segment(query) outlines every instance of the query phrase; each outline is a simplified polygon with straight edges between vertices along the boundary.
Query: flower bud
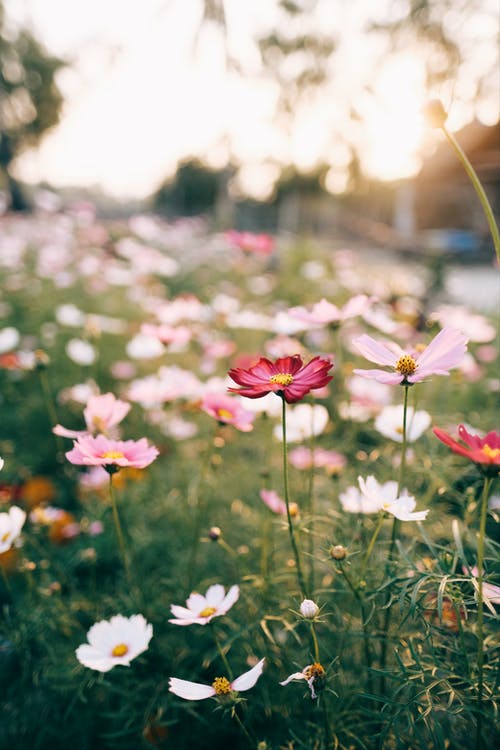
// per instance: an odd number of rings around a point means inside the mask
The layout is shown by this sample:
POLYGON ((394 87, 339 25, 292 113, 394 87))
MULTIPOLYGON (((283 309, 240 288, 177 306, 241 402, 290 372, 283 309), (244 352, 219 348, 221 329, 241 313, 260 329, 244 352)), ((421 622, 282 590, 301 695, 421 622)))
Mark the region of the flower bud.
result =
POLYGON ((447 120, 447 114, 440 100, 432 100, 424 107, 424 116, 431 127, 438 128, 442 128, 447 120))
POLYGON ((313 601, 309 599, 304 599, 300 606, 300 612, 303 617, 307 619, 313 619, 317 616, 319 612, 319 608, 317 604, 313 601))
POLYGON ((338 560, 343 560, 347 557, 347 552, 346 548, 342 545, 335 545, 330 548, 330 555, 333 559, 338 560))
POLYGON ((216 526, 212 526, 214 527, 211 527, 208 533, 209 538, 213 541, 218 541, 222 534, 222 532, 220 528, 216 526))

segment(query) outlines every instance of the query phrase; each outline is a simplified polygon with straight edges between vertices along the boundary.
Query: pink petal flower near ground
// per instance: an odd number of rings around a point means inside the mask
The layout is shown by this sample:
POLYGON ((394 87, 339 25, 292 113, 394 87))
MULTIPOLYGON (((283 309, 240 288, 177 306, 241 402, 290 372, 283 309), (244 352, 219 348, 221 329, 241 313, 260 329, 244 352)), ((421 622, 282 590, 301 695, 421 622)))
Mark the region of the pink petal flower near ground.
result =
POLYGON ((249 398, 259 398, 272 391, 283 398, 289 403, 294 403, 300 400, 312 390, 321 388, 329 383, 334 377, 327 372, 332 368, 332 363, 317 356, 305 365, 299 355, 280 358, 273 362, 266 358, 260 358, 258 362, 248 369, 236 368, 229 370, 229 376, 242 388, 229 388, 230 392, 234 392, 249 398))
POLYGON ((254 412, 249 411, 239 404, 237 398, 229 396, 225 394, 211 393, 207 393, 203 398, 200 407, 203 411, 221 423, 228 424, 243 432, 250 432, 253 428, 253 422, 256 416, 254 412))
POLYGON ((466 345, 468 340, 460 331, 449 328, 443 328, 421 353, 416 355, 405 353, 397 344, 391 343, 392 349, 365 334, 355 339, 353 343, 361 354, 371 361, 377 364, 394 368, 394 372, 377 369, 368 370, 354 369, 355 373, 382 383, 410 385, 423 380, 432 375, 448 375, 450 369, 457 367, 461 362, 466 352, 466 345))
POLYGON ((122 441, 108 439, 103 435, 92 436, 85 435, 80 437, 74 443, 73 449, 65 454, 67 458, 72 464, 81 465, 112 467, 119 468, 123 467, 144 468, 154 461, 160 453, 154 446, 150 446, 145 437, 137 441, 132 440, 122 441))

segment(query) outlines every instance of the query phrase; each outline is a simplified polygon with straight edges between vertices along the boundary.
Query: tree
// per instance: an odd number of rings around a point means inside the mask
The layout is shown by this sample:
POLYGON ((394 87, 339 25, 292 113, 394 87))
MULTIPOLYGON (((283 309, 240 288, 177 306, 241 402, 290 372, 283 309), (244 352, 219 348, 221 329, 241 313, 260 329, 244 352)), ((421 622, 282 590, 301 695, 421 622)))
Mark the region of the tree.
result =
POLYGON ((63 99, 56 82, 56 74, 66 63, 62 60, 49 54, 31 33, 26 30, 12 31, 5 18, 2 0, 0 0, 0 175, 10 196, 11 208, 15 210, 24 210, 27 205, 19 185, 11 173, 12 162, 24 149, 37 145, 47 130, 57 124, 60 117, 63 99))

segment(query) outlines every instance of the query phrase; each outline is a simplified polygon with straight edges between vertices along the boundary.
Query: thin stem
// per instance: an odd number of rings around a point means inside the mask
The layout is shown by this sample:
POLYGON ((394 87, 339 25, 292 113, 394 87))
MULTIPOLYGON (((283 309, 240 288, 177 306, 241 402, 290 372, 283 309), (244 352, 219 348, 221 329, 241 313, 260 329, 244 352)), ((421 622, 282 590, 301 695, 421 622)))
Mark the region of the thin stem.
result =
POLYGON ((363 579, 365 575, 367 564, 372 552, 377 538, 382 527, 382 525, 384 518, 384 512, 380 510, 377 524, 373 533, 366 552, 363 562, 361 572, 361 579, 363 579))
POLYGON ((120 552, 128 581, 131 583, 131 577, 129 563, 128 559, 121 525, 119 517, 114 488, 113 483, 113 474, 110 472, 109 479, 109 488, 111 504, 115 526, 120 552))
POLYGON ((373 693, 372 672, 371 674, 372 664, 372 658, 370 646, 369 636, 366 625, 366 609, 363 597, 359 590, 353 583, 346 571, 342 561, 338 561, 345 580, 360 606, 361 617, 362 621, 364 655, 368 674, 368 689, 373 693))
MULTIPOLYGON (((57 413, 55 407, 47 376, 46 370, 43 368, 39 368, 39 375, 45 402, 52 428, 55 427, 58 423, 57 413)), ((64 445, 60 436, 53 433, 57 449, 56 459, 62 463, 64 455, 64 445)))
POLYGON ((478 642, 477 663, 478 671, 477 704, 476 743, 477 750, 483 746, 482 729, 482 706, 484 677, 483 673, 484 653, 484 612, 483 583, 484 573, 483 569, 484 559, 484 547, 489 493, 492 482, 491 478, 485 477, 481 504, 479 532, 477 547, 477 566, 478 570, 477 577, 478 586, 477 597, 478 610, 477 615, 477 636, 478 642))
POLYGON ((482 185, 471 163, 455 138, 447 129, 443 123, 442 129, 445 136, 455 151, 465 170, 478 196, 485 214, 493 241, 498 260, 500 260, 500 235, 490 203, 482 185))
POLYGON ((282 419, 283 465, 284 491, 287 516, 290 539, 295 560, 299 587, 303 597, 307 598, 305 582, 300 559, 298 547, 296 543, 292 519, 290 511, 290 506, 288 480, 287 442, 286 435, 286 403, 284 398, 282 398, 282 419))
POLYGON ((313 654, 315 663, 320 661, 319 650, 319 646, 315 630, 314 624, 311 620, 310 624, 311 636, 313 647, 313 654))
POLYGON ((308 482, 308 502, 309 524, 309 541, 308 545, 309 563, 309 590, 312 594, 314 590, 315 569, 314 571, 314 549, 315 545, 314 534, 314 477, 315 473, 314 458, 314 441, 313 418, 314 411, 311 408, 311 433, 309 443, 310 459, 311 463, 309 471, 308 482))
POLYGON ((242 732, 247 740, 251 746, 256 747, 257 742, 250 734, 248 730, 247 730, 238 714, 236 705, 232 710, 231 714, 236 720, 242 732))
POLYGON ((215 626, 212 620, 211 624, 212 628, 212 632, 217 649, 220 657, 222 661, 228 677, 231 682, 233 678, 232 671, 226 656, 219 639, 217 633, 215 626))

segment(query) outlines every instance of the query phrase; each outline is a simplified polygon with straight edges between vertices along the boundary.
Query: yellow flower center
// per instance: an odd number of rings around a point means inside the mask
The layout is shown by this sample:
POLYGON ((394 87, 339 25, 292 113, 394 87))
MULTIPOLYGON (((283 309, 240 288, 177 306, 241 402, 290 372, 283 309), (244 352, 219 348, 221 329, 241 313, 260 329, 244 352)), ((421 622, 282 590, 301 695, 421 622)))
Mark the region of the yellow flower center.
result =
POLYGON ((298 515, 298 507, 297 503, 293 502, 291 502, 289 506, 289 510, 291 518, 292 517, 294 517, 298 515))
POLYGON ((293 381, 293 376, 288 373, 279 373, 270 377, 270 382, 273 383, 284 386, 290 385, 293 381))
POLYGON ((488 458, 492 459, 496 459, 497 456, 500 455, 500 449, 496 448, 492 448, 487 444, 486 444, 482 447, 482 451, 488 458))
POLYGON ((224 408, 218 408, 217 411, 217 416, 223 419, 232 419, 234 415, 233 414, 233 413, 228 410, 224 408))
POLYGON ((102 453, 100 457, 103 458, 116 459, 125 457, 123 453, 119 451, 109 451, 102 453))
POLYGON ((224 677, 217 677, 212 684, 213 689, 214 688, 216 695, 225 695, 230 694, 232 690, 231 685, 228 679, 224 677))
POLYGON ((11 532, 7 532, 1 537, 0 541, 3 543, 7 541, 9 537, 10 533, 11 532))
POLYGON ((128 646, 124 643, 120 643, 113 648, 112 652, 112 656, 116 657, 120 657, 125 655, 129 650, 128 646))
POLYGON ((92 425, 95 431, 104 432, 105 430, 105 424, 104 419, 98 416, 93 416, 92 419, 92 425))
POLYGON ((208 606, 202 610, 198 615, 198 617, 208 617, 212 615, 217 611, 215 607, 208 606))
POLYGON ((315 678, 316 679, 321 679, 325 677, 325 671, 322 665, 318 661, 309 666, 304 670, 304 674, 307 679, 315 678))
POLYGON ((396 370, 400 373, 405 377, 409 376, 414 374, 416 369, 416 362, 414 358, 410 355, 405 354, 399 358, 396 364, 396 370))

